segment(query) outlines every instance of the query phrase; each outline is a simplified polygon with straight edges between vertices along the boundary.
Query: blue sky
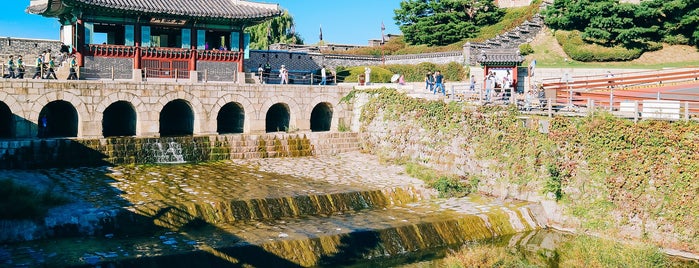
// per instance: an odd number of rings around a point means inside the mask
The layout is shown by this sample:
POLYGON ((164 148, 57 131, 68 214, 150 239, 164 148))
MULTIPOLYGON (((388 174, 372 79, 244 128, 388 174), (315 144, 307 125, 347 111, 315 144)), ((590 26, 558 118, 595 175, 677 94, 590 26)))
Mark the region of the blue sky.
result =
MULTIPOLYGON (((306 44, 313 44, 319 42, 319 29, 322 24, 324 42, 332 43, 366 45, 369 39, 379 39, 381 33, 380 29, 382 21, 386 27, 385 33, 399 34, 400 31, 393 20, 394 12, 399 6, 400 0, 353 0, 349 1, 337 0, 285 0, 271 1, 257 1, 279 3, 281 7, 289 11, 296 21, 296 32, 300 33, 306 44)), ((3 6, 5 10, 0 18, 0 37, 34 38, 59 40, 59 24, 57 19, 28 14, 24 11, 29 4, 29 0, 3 0, 3 6)))

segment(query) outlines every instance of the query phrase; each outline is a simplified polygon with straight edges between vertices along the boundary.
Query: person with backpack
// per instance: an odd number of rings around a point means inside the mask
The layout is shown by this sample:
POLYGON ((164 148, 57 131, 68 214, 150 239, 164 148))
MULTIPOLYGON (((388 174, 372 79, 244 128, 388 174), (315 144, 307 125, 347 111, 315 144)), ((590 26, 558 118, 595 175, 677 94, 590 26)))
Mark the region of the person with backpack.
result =
POLYGON ((2 77, 7 78, 16 78, 15 70, 16 68, 15 64, 14 57, 13 55, 10 55, 7 63, 8 69, 9 74, 2 77))
POLYGON ((42 76, 42 68, 43 64, 42 59, 42 55, 40 55, 36 58, 35 63, 35 73, 32 78, 33 79, 41 78, 42 76))
POLYGON ((52 78, 57 80, 57 77, 54 71, 55 65, 55 57, 51 57, 51 58, 48 64, 48 70, 46 74, 46 79, 51 79, 51 75, 52 76, 54 77, 52 78))
POLYGON ((69 71, 70 73, 67 79, 70 80, 78 80, 78 77, 75 69, 77 65, 76 59, 74 55, 70 57, 69 66, 70 67, 69 71))
POLYGON ((25 68, 25 67, 23 63, 23 59, 22 55, 18 55, 18 58, 16 62, 17 67, 16 70, 16 78, 22 79, 24 78, 25 68))

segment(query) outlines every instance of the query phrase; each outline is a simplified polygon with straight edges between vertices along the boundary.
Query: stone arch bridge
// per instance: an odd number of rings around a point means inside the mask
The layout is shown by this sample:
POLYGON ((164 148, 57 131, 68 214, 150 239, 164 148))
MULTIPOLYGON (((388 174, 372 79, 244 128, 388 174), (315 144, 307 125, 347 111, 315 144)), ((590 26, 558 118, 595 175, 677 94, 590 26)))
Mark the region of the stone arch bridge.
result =
POLYGON ((351 106, 339 102, 352 88, 339 86, 285 85, 212 83, 101 81, 4 80, 0 80, 0 138, 70 137, 87 138, 97 138, 117 136, 131 136, 146 137, 243 133, 252 134, 292 130, 307 131, 327 131, 338 130, 339 125, 351 123, 351 106))

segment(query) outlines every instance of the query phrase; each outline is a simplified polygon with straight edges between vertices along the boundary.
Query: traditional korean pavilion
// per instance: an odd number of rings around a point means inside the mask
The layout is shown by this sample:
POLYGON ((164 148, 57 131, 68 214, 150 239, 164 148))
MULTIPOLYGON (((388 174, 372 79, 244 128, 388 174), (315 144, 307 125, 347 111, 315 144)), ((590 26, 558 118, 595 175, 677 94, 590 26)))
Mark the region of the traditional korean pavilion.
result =
POLYGON ((524 57, 520 54, 518 50, 504 49, 492 49, 481 51, 479 56, 477 62, 483 66, 484 70, 484 75, 483 79, 485 79, 488 74, 492 72, 496 77, 496 90, 500 87, 503 78, 509 76, 512 81, 511 87, 515 89, 519 89, 519 85, 517 68, 524 61, 524 57))
POLYGON ((31 0, 27 13, 58 18, 61 24, 61 41, 68 46, 76 54, 83 78, 116 78, 120 79, 167 78, 179 78, 194 81, 203 79, 225 81, 244 80, 240 75, 243 71, 243 60, 248 54, 249 35, 244 33, 245 27, 257 24, 282 13, 281 8, 276 4, 257 3, 241 0, 31 0))

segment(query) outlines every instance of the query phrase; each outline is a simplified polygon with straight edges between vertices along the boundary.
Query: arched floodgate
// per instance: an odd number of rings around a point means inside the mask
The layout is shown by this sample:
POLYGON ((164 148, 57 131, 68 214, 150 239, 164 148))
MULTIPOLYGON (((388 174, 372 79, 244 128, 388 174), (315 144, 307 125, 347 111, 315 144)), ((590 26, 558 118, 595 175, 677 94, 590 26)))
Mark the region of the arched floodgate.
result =
POLYGON ((193 135, 194 119, 194 114, 190 104, 186 100, 178 99, 168 102, 163 108, 160 113, 159 121, 160 123, 159 132, 161 136, 182 136, 193 135))
POLYGON ((316 105, 313 109, 311 113, 310 121, 310 125, 311 131, 329 131, 331 127, 333 112, 331 104, 326 102, 324 102, 316 105))
POLYGON ((222 107, 217 116, 217 132, 220 134, 243 133, 245 116, 244 109, 240 103, 230 102, 232 103, 228 103, 222 107))
POLYGON ((137 116, 134 108, 131 103, 124 101, 117 101, 108 106, 103 113, 102 128, 102 133, 104 137, 125 136, 136 136, 136 128, 137 116))
POLYGON ((38 121, 38 131, 37 136, 41 138, 62 137, 77 137, 78 131, 78 115, 76 109, 68 102, 60 100, 56 100, 49 103, 40 111, 38 121))
POLYGON ((288 105, 284 103, 278 103, 271 106, 267 112, 266 117, 266 132, 288 131, 289 129, 290 116, 289 109, 288 105))
POLYGON ((0 138, 13 138, 14 136, 15 125, 14 124, 14 116, 10 109, 4 102, 0 102, 0 138))

